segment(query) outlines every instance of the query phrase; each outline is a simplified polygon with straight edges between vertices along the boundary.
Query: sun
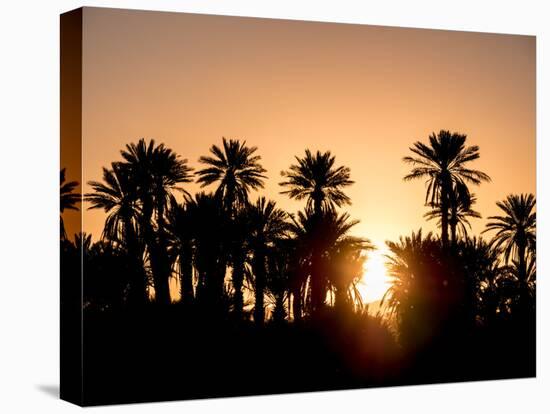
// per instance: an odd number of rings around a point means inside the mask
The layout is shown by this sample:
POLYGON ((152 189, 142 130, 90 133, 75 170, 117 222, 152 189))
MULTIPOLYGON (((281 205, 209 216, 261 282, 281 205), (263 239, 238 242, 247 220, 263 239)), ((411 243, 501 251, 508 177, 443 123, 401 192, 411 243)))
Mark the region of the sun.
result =
POLYGON ((381 300, 388 288, 390 280, 387 274, 387 270, 385 264, 387 260, 385 257, 386 251, 381 249, 369 252, 368 257, 364 265, 363 277, 357 286, 360 292, 364 303, 369 303, 381 300))

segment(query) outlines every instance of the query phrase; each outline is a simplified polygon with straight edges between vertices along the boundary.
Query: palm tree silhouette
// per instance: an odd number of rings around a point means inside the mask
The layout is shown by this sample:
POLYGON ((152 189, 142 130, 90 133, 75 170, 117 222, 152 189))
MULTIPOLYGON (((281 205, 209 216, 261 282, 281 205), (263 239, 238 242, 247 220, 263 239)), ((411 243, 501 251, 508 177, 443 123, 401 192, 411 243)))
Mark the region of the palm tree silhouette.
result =
MULTIPOLYGON (((349 310, 350 305, 356 303, 360 309, 363 304, 362 298, 357 286, 363 275, 363 270, 367 257, 364 252, 375 249, 368 239, 349 236, 345 236, 345 231, 327 252, 326 267, 329 281, 332 286, 335 293, 335 307, 342 310, 349 310)), ((338 233, 342 233, 344 229, 340 229, 338 233)))
POLYGON ((169 234, 169 250, 172 262, 176 264, 180 285, 180 299, 183 304, 188 305, 194 302, 193 269, 194 247, 193 224, 189 204, 186 202, 180 204, 172 197, 167 214, 167 230, 169 234))
POLYGON ((207 166, 195 173, 198 177, 197 181, 202 188, 215 183, 219 184, 214 194, 223 201, 223 205, 232 220, 231 224, 230 253, 229 258, 232 264, 233 296, 234 310, 238 319, 242 313, 243 299, 242 290, 244 271, 244 261, 246 253, 246 216, 239 211, 246 207, 250 191, 263 188, 266 170, 260 165, 261 156, 255 154, 258 147, 248 147, 244 141, 222 138, 222 148, 214 144, 210 148, 211 156, 201 156, 198 161, 207 166))
MULTIPOLYGON (((284 305, 290 298, 290 291, 292 272, 292 257, 294 250, 294 241, 290 238, 286 237, 275 241, 274 245, 268 249, 267 260, 267 268, 266 289, 268 298, 273 306, 272 317, 273 321, 277 323, 284 321, 287 316, 287 310, 284 305)), ((291 308, 289 303, 288 309, 291 308)))
POLYGON ((288 216, 286 212, 276 207, 276 203, 261 196, 256 202, 248 207, 248 212, 250 223, 250 248, 253 253, 252 266, 254 277, 255 296, 254 319, 257 324, 262 325, 265 319, 264 298, 266 286, 267 259, 270 249, 276 241, 282 237, 289 228, 288 216))
POLYGON ((483 181, 490 181, 490 176, 480 171, 467 168, 466 164, 479 158, 479 146, 465 146, 466 135, 442 130, 438 134, 432 133, 429 138, 429 145, 416 141, 410 149, 416 156, 405 156, 402 161, 412 165, 412 171, 404 177, 405 181, 421 178, 427 179, 426 204, 433 205, 438 204, 441 212, 441 238, 444 245, 448 245, 449 237, 449 213, 453 191, 453 187, 464 187, 469 183, 478 185, 483 181))
POLYGON ((89 209, 103 209, 107 214, 102 235, 102 239, 106 240, 115 245, 119 246, 125 250, 131 263, 132 283, 130 289, 130 299, 133 303, 142 304, 148 301, 148 278, 144 268, 144 251, 145 247, 140 235, 139 221, 140 213, 136 192, 136 183, 132 179, 127 168, 121 163, 111 163, 112 169, 103 168, 103 182, 92 181, 88 183, 92 188, 93 192, 85 194, 85 200, 91 203, 89 209))
POLYGON ((92 235, 84 232, 79 232, 81 233, 75 234, 74 240, 75 238, 74 246, 78 249, 82 249, 84 256, 90 251, 93 245, 92 240, 92 235))
MULTIPOLYGON (((481 218, 481 214, 478 212, 472 209, 472 207, 477 201, 475 194, 469 192, 466 187, 462 187, 467 191, 462 191, 453 189, 450 200, 449 226, 451 231, 451 244, 455 246, 457 239, 457 233, 466 238, 468 230, 472 228, 468 218, 481 218)), ((433 205, 431 210, 424 214, 424 217, 429 220, 438 219, 438 227, 442 228, 442 219, 443 213, 439 204, 433 205)))
POLYGON ((461 273, 462 278, 462 282, 465 288, 464 305, 465 310, 468 314, 468 318, 471 323, 475 323, 476 317, 480 320, 486 323, 493 320, 500 310, 498 294, 498 287, 505 273, 505 269, 501 265, 500 257, 502 252, 480 237, 465 237, 457 243, 455 254, 459 259, 454 264, 461 273))
POLYGON ((82 276, 83 294, 84 307, 99 310, 107 310, 120 309, 127 304, 133 306, 137 303, 131 301, 136 299, 131 297, 136 292, 132 292, 132 287, 134 275, 134 271, 129 264, 128 258, 125 251, 107 240, 102 240, 92 243, 90 235, 82 234, 77 241, 81 247, 78 251, 78 257, 85 271, 82 276))
POLYGON ((390 315, 395 318, 398 329, 400 342, 406 346, 413 346, 428 339, 431 334, 430 330, 439 316, 439 310, 435 304, 445 300, 440 296, 443 280, 442 275, 446 274, 447 269, 441 265, 441 246, 438 240, 429 233, 423 237, 421 228, 418 232, 412 232, 411 236, 400 237, 398 242, 386 241, 390 252, 386 257, 390 286, 382 298, 380 306, 387 306, 390 315))
POLYGON ((534 252, 526 258, 525 268, 524 269, 518 260, 512 259, 510 265, 504 267, 504 276, 497 287, 500 294, 499 297, 502 311, 509 313, 516 311, 519 316, 526 311, 534 311, 536 303, 536 258, 534 252))
POLYGON ((510 194, 505 200, 497 202, 497 206, 506 214, 503 216, 491 216, 484 232, 497 231, 492 240, 492 244, 497 248, 502 247, 505 261, 507 264, 511 259, 517 261, 517 276, 522 283, 527 285, 528 281, 528 267, 529 257, 534 254, 536 247, 536 214, 535 210, 536 200, 534 194, 522 194, 518 195, 510 194))
POLYGON ((139 208, 136 197, 136 187, 124 166, 120 163, 112 163, 112 169, 103 168, 103 182, 93 181, 87 183, 92 187, 93 192, 85 194, 85 201, 90 202, 91 206, 87 209, 102 209, 108 214, 103 229, 102 238, 115 243, 126 243, 136 239, 137 227, 137 220, 139 216, 139 208))
POLYGON ((125 161, 124 163, 136 187, 136 194, 141 206, 140 226, 148 248, 153 276, 155 291, 155 300, 160 304, 170 304, 169 279, 171 271, 169 258, 167 254, 167 239, 165 227, 165 210, 173 190, 185 191, 178 184, 191 182, 191 169, 187 164, 187 160, 181 158, 163 144, 155 145, 155 140, 150 140, 148 144, 143 138, 136 144, 128 144, 121 154, 125 161), (156 232, 154 225, 156 221, 156 232))
MULTIPOLYGON (((307 148, 303 158, 295 157, 297 163, 290 166, 289 170, 280 172, 286 180, 279 183, 282 187, 289 188, 280 194, 286 194, 292 199, 302 200, 307 198, 307 206, 312 209, 314 215, 313 220, 321 221, 323 209, 328 210, 335 205, 339 207, 346 204, 351 204, 350 198, 343 192, 343 188, 355 183, 350 179, 350 168, 343 166, 335 167, 335 158, 330 151, 323 153, 317 151, 315 155, 307 148)), ((312 253, 312 304, 313 310, 319 309, 324 303, 325 284, 320 273, 322 252, 315 248, 312 253)))
POLYGON ((261 157, 255 154, 257 147, 246 147, 246 141, 241 142, 233 139, 227 140, 224 136, 223 141, 223 149, 213 144, 210 149, 212 156, 201 156, 198 161, 207 166, 195 173, 200 177, 196 180, 203 187, 219 182, 215 194, 224 200, 224 206, 228 212, 233 213, 236 208, 241 207, 247 204, 249 191, 263 188, 263 182, 266 177, 263 173, 267 171, 260 164, 261 157))
MULTIPOLYGON (((301 269, 309 275, 310 288, 309 305, 312 313, 318 310, 320 305, 324 303, 330 280, 330 276, 327 270, 327 260, 330 253, 337 250, 339 243, 349 242, 366 250, 370 249, 370 242, 366 239, 349 237, 347 234, 352 227, 360 222, 356 220, 351 220, 348 213, 338 214, 334 208, 330 207, 323 209, 319 218, 310 206, 303 211, 299 212, 296 218, 292 217, 293 222, 290 230, 298 244, 302 258, 302 264, 301 269)), ((305 283, 308 277, 302 277, 300 282, 305 283)))
POLYGON ((489 325, 495 322, 497 318, 507 313, 507 308, 509 305, 509 298, 507 292, 511 275, 507 267, 501 265, 501 260, 502 250, 496 248, 491 244, 486 242, 480 237, 465 239, 462 249, 462 254, 466 254, 465 263, 474 263, 471 267, 471 278, 476 284, 477 305, 475 310, 479 318, 485 325, 489 325))
POLYGON ((328 207, 335 205, 339 207, 346 204, 351 204, 350 198, 344 193, 342 189, 354 183, 350 178, 350 168, 343 166, 335 167, 335 157, 328 151, 322 154, 318 150, 314 156, 309 149, 306 149, 304 158, 295 157, 297 163, 290 166, 288 171, 282 171, 281 174, 286 180, 278 184, 289 189, 281 192, 281 194, 286 194, 292 199, 302 200, 307 198, 307 205, 312 207, 315 214, 320 215, 323 207, 328 207))
POLYGON ((81 194, 73 192, 78 185, 77 181, 66 182, 66 170, 64 167, 60 172, 60 232, 62 240, 66 240, 67 236, 64 224, 63 215, 64 210, 78 210, 76 204, 80 202, 81 194))
MULTIPOLYGON (((271 250, 271 255, 280 254, 284 259, 284 265, 279 258, 272 258, 272 266, 276 267, 276 272, 280 274, 279 279, 283 278, 287 286, 288 293, 287 297, 288 303, 288 311, 292 310, 292 317, 295 322, 300 322, 302 318, 302 311, 303 307, 306 282, 310 275, 311 243, 309 237, 303 230, 301 226, 292 215, 289 215, 290 219, 288 236, 282 239, 277 241, 275 248, 271 250)), ((269 284, 268 279, 268 290, 272 290, 269 284)), ((271 296, 275 297, 274 292, 271 296)), ((274 277, 269 274, 268 277, 274 277)))
MULTIPOLYGON (((474 209, 476 198, 468 187, 490 179, 485 173, 469 169, 470 162, 479 158, 479 148, 465 145, 466 136, 443 131, 431 135, 429 144, 415 143, 405 161, 413 166, 405 179, 427 178, 426 205, 431 208, 423 217, 440 222, 441 238, 418 231, 395 242, 388 241, 387 268, 392 283, 382 299, 381 308, 391 322, 391 333, 381 316, 372 318, 357 288, 373 245, 368 239, 351 235, 357 222, 340 208, 352 202, 345 192, 351 181, 349 168, 337 165, 332 152, 307 151, 282 172, 281 193, 306 202, 302 210, 290 215, 264 196, 249 202, 250 193, 263 188, 265 177, 256 148, 238 140, 225 140, 200 159, 202 169, 196 173, 170 149, 142 139, 125 147, 122 160, 105 166, 100 180, 88 182, 92 190, 84 196, 91 209, 103 209, 106 219, 99 241, 83 233, 61 243, 61 273, 63 291, 80 290, 78 273, 84 265, 83 296, 76 296, 75 308, 82 307, 90 335, 85 335, 89 384, 100 383, 116 391, 119 381, 128 397, 135 388, 145 392, 144 399, 179 395, 184 384, 185 396, 200 396, 209 384, 217 395, 239 393, 247 377, 260 378, 268 365, 277 379, 289 371, 288 390, 303 390, 306 384, 329 388, 343 385, 374 385, 499 377, 514 370, 514 361, 501 362, 513 351, 518 359, 532 351, 536 279, 535 196, 514 194, 498 204, 505 214, 490 218, 486 230, 496 233, 491 243, 471 235, 469 219, 481 217, 474 209), (154 300, 166 304, 171 301, 169 283, 172 276, 178 278, 182 305, 133 307, 154 300), (213 188, 211 193, 189 194, 180 187, 194 176, 201 187, 213 188), (178 384, 158 374, 173 361, 184 383, 178 384), (125 374, 111 379, 102 374, 115 365, 125 374), (243 355, 254 361, 251 374, 242 369, 243 355), (183 357, 174 359, 165 351, 172 345, 183 357), (144 354, 152 356, 152 364, 142 364, 144 354), (105 353, 111 339, 119 344, 105 353), (155 387, 146 386, 151 377, 158 381, 155 387), (402 347, 395 347, 396 334, 402 347)), ((74 208, 80 197, 74 193, 76 183, 65 183, 65 170, 61 170, 61 210, 74 208)), ((275 379, 252 387, 258 392, 278 390, 275 379)))
POLYGON ((232 270, 233 300, 233 310, 238 321, 242 318, 244 301, 243 296, 243 287, 246 271, 246 266, 249 261, 251 224, 250 216, 248 208, 241 208, 236 211, 229 224, 231 235, 229 242, 230 246, 229 249, 231 258, 232 270))
POLYGON ((194 263, 197 273, 196 297, 200 304, 206 306, 211 313, 216 314, 220 311, 224 294, 224 284, 228 251, 228 240, 229 218, 219 197, 201 192, 187 200, 188 219, 191 224, 191 236, 194 241, 194 263))

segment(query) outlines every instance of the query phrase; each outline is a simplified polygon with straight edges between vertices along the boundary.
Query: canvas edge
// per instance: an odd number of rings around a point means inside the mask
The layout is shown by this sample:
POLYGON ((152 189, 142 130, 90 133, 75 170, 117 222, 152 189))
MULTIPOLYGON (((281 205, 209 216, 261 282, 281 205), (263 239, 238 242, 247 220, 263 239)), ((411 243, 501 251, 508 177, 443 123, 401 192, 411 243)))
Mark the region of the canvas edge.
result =
MULTIPOLYGON (((82 49, 83 7, 66 12, 60 15, 60 147, 60 169, 67 165, 69 159, 73 165, 78 165, 77 171, 73 171, 71 177, 82 183, 82 64, 82 49)), ((80 406, 84 405, 83 369, 82 302, 82 261, 78 264, 72 264, 65 261, 62 254, 60 260, 60 393, 61 399, 80 406)), ((82 229, 82 212, 78 210, 79 218, 76 230, 78 234, 82 229)))

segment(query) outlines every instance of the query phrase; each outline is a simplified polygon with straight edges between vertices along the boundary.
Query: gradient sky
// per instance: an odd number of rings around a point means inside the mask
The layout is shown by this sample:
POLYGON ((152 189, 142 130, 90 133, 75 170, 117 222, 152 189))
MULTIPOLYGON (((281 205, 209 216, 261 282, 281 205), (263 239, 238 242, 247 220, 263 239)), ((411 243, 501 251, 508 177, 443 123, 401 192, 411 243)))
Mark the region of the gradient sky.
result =
MULTIPOLYGON (((476 208, 485 218, 472 221, 474 232, 482 231, 487 216, 499 213, 494 203, 510 193, 535 192, 535 37, 294 21, 86 8, 84 13, 83 60, 83 181, 101 179, 101 167, 120 159, 119 152, 125 144, 143 137, 163 142, 198 168, 197 159, 214 143, 220 144, 222 136, 241 139, 258 148, 269 178, 262 193, 277 201, 279 206, 293 213, 305 205, 279 194, 280 171, 287 168, 306 148, 332 151, 339 165, 349 166, 355 184, 346 190, 354 203, 345 210, 362 222, 352 231, 380 245, 419 228, 434 230, 436 225, 423 220, 425 188, 423 182, 402 182, 408 168, 401 160, 415 140, 425 141, 431 132, 446 129, 468 134, 468 143, 480 146, 481 158, 471 165, 489 174, 493 181, 473 190, 479 198, 476 208)), ((105 216, 102 212, 84 210, 83 230, 99 237, 105 216)), ((198 186, 189 184, 188 190, 194 192, 198 186)))

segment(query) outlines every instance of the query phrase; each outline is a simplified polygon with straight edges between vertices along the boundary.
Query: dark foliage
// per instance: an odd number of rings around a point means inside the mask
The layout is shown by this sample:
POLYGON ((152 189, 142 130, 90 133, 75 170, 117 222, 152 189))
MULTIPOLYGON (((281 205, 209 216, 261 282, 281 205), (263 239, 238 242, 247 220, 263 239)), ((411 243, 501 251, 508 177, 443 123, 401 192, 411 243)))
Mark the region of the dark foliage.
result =
MULTIPOLYGON (((102 181, 90 181, 91 192, 84 197, 90 208, 103 209, 107 215, 101 239, 93 241, 91 235, 79 234, 72 243, 61 230, 62 278, 78 278, 80 260, 84 270, 84 361, 85 403, 92 404, 306 391, 531 376, 535 375, 536 222, 534 195, 511 195, 497 204, 504 215, 490 217, 486 231, 494 233, 490 241, 468 234, 469 219, 482 217, 473 209, 476 199, 467 186, 489 180, 487 175, 466 166, 480 157, 478 146, 466 146, 466 135, 442 131, 431 136, 429 146, 418 141, 410 149, 416 156, 403 159, 414 167, 404 179, 427 178, 426 204, 431 208, 425 217, 438 220, 442 238, 418 230, 396 242, 388 241, 388 273, 392 280, 378 315, 371 315, 357 288, 373 246, 368 239, 350 235, 357 221, 338 209, 352 202, 343 190, 353 183, 349 168, 337 165, 332 153, 309 150, 283 173, 283 194, 306 203, 303 210, 291 215, 263 196, 250 202, 250 192, 263 189, 265 176, 256 147, 248 147, 244 141, 223 139, 223 149, 213 144, 210 155, 198 159, 205 167, 195 174, 202 187, 218 183, 213 192, 191 195, 180 186, 193 179, 187 162, 162 144, 141 140, 121 152, 123 160, 103 169, 102 181), (169 289, 174 279, 180 289, 169 289)), ((62 169, 61 211, 75 208, 80 196, 74 193, 77 183, 65 183, 62 169)))

